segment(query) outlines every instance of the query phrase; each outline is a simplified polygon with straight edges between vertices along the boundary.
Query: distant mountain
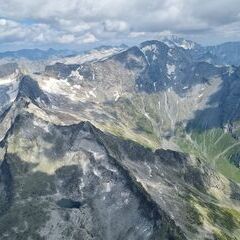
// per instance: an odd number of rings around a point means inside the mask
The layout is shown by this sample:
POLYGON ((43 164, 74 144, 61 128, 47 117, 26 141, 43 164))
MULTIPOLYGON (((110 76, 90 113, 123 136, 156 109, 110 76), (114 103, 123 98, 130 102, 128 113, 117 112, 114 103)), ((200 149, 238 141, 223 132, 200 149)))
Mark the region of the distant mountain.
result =
POLYGON ((221 44, 213 46, 203 46, 190 40, 183 39, 176 36, 169 36, 171 37, 166 37, 160 40, 169 46, 170 47, 175 45, 176 46, 181 47, 188 51, 192 56, 194 61, 203 61, 217 65, 232 65, 239 66, 240 64, 240 42, 228 42, 221 44))
POLYGON ((24 49, 16 51, 9 51, 0 53, 0 58, 10 58, 14 59, 25 58, 31 60, 40 60, 47 59, 53 57, 63 57, 75 54, 77 53, 76 51, 68 50, 56 50, 51 48, 47 50, 35 49, 24 49))
POLYGON ((215 61, 212 61, 216 64, 221 64, 225 65, 226 64, 239 66, 240 64, 240 42, 227 42, 219 45, 206 47, 206 52, 211 54, 215 59, 215 61))
POLYGON ((23 49, 15 51, 12 51, 0 52, 0 59, 8 58, 12 60, 12 61, 17 60, 23 58, 29 60, 47 60, 53 58, 57 58, 72 57, 77 55, 81 55, 89 53, 91 51, 95 50, 100 52, 101 51, 105 51, 113 49, 127 49, 128 47, 127 45, 123 44, 117 46, 106 45, 102 45, 93 49, 89 50, 88 50, 83 53, 83 51, 71 50, 66 49, 58 50, 51 48, 47 50, 35 49, 23 49))
POLYGON ((175 46, 173 45, 184 48, 185 49, 191 50, 194 49, 201 48, 201 45, 193 41, 184 39, 184 38, 179 37, 174 35, 171 35, 167 37, 160 38, 160 41, 164 42, 166 44, 170 47, 175 46))
MULTIPOLYGON (((118 45, 113 45, 115 46, 111 45, 102 45, 98 47, 94 48, 94 49, 99 51, 103 50, 107 50, 115 48, 118 49, 126 49, 129 47, 125 44, 122 44, 118 45)), ((92 51, 91 49, 90 51, 92 51)), ((89 52, 88 50, 87 52, 89 52)))

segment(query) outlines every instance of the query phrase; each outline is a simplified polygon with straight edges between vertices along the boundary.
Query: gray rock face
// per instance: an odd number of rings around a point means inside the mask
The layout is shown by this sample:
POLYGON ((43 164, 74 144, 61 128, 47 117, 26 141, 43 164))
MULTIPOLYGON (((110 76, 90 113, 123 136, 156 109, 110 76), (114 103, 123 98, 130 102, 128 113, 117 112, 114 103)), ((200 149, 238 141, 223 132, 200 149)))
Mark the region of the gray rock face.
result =
POLYGON ((224 80, 220 89, 215 94, 210 97, 209 102, 214 107, 210 107, 205 109, 201 111, 196 112, 194 119, 188 123, 188 128, 195 128, 201 131, 205 129, 211 129, 215 127, 221 127, 223 128, 226 124, 230 124, 239 120, 239 99, 240 77, 238 68, 234 68, 233 72, 230 75, 228 70, 225 68, 222 72, 222 76, 224 80))
MULTIPOLYGON (((7 147, 5 155, 1 165, 1 182, 2 210, 0 222, 0 229, 3 239, 14 239, 18 236, 25 237, 36 237, 45 239, 67 239, 71 238, 76 239, 116 239, 120 238, 131 239, 159 239, 159 235, 166 239, 185 239, 184 235, 169 217, 158 206, 136 180, 136 176, 130 172, 123 158, 115 159, 111 152, 118 151, 114 154, 120 154, 117 149, 107 145, 108 142, 118 143, 118 139, 105 135, 94 127, 88 122, 70 126, 55 126, 35 118, 27 113, 17 117, 2 147, 7 147), (14 212, 20 209, 21 220, 17 218, 13 220, 14 212), (34 206, 39 208, 29 215, 26 211, 31 211, 34 206), (26 143, 23 153, 20 146, 22 142, 26 143), (54 173, 49 172, 51 166, 57 168, 54 173), (36 152, 33 152, 34 145, 38 145, 36 152), (32 155, 26 154, 31 149, 32 155)), ((143 152, 145 151, 141 146, 135 146, 143 152)), ((154 159, 153 153, 147 152, 150 157, 154 159)), ((120 145, 125 143, 120 141, 120 145)))
POLYGON ((68 77, 71 73, 71 72, 75 70, 80 66, 78 65, 66 65, 61 63, 57 63, 51 66, 46 66, 45 71, 49 76, 51 76, 59 78, 64 78, 68 77))
POLYGON ((47 96, 40 88, 38 84, 35 80, 31 79, 31 77, 27 76, 23 76, 23 77, 20 81, 18 92, 18 98, 25 97, 30 98, 30 100, 37 104, 37 102, 39 102, 43 104, 49 104, 50 102, 47 96))
POLYGON ((2 78, 12 74, 18 69, 18 67, 16 63, 5 63, 7 64, 0 65, 0 78, 2 78))
POLYGON ((220 45, 214 46, 210 46, 206 48, 207 53, 208 52, 214 57, 212 62, 216 64, 226 65, 232 65, 239 66, 240 64, 240 56, 239 58, 240 52, 240 42, 229 42, 220 45))
POLYGON ((204 83, 208 77, 215 75, 220 71, 213 66, 209 64, 203 62, 195 63, 194 62, 189 53, 189 52, 181 47, 175 46, 170 48, 165 44, 161 42, 157 41, 148 41, 141 44, 141 48, 145 55, 148 63, 148 65, 144 73, 137 79, 137 83, 140 87, 139 88, 140 91, 155 92, 159 91, 163 91, 170 88, 179 93, 183 92, 182 89, 187 86, 189 88, 194 85, 200 83, 204 83))
POLYGON ((0 66, 0 117, 15 99, 17 97, 19 80, 20 80, 21 76, 21 74, 17 64, 13 63, 9 63, 1 65, 0 66))

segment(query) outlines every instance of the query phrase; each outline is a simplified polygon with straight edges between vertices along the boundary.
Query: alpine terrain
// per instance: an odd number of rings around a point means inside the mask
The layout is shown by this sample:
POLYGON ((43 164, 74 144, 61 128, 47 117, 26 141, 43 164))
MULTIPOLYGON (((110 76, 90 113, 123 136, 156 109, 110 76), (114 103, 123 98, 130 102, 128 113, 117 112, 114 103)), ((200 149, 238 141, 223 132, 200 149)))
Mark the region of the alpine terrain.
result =
POLYGON ((36 240, 40 239, 57 240, 240 240, 240 234, 240 43, 232 42, 206 47, 191 41, 171 36, 160 41, 154 40, 146 41, 136 46, 128 47, 124 45, 112 47, 106 46, 83 53, 49 50, 45 52, 38 50, 11 52, 0 54, 0 235, 0 240, 36 240))

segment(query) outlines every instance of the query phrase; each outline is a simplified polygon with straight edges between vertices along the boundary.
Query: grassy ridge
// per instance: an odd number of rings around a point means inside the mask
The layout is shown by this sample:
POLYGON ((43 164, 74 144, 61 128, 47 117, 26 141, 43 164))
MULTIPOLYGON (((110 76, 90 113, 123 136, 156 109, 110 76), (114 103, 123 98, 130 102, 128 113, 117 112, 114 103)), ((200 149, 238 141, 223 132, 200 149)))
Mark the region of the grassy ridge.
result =
POLYGON ((181 148, 184 152, 192 154, 205 160, 211 164, 215 168, 223 174, 233 180, 240 182, 240 171, 238 167, 233 163, 234 156, 238 156, 240 153, 240 142, 231 135, 230 133, 226 132, 225 133, 223 129, 218 128, 214 129, 208 130, 202 132, 193 131, 191 134, 187 134, 183 137, 177 138, 177 143, 181 148))

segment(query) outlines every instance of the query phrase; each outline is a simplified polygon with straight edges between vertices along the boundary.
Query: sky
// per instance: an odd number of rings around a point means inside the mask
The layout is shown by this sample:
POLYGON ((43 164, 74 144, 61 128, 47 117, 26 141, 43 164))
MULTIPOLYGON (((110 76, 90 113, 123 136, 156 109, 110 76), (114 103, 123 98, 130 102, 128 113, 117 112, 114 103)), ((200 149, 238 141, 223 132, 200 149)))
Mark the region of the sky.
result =
POLYGON ((0 51, 11 50, 15 50, 23 48, 62 48, 79 49, 106 44, 117 45, 122 43, 131 44, 137 43, 147 39, 157 39, 172 34, 196 41, 205 45, 217 44, 227 41, 240 41, 240 0, 0 0, 0 51))

